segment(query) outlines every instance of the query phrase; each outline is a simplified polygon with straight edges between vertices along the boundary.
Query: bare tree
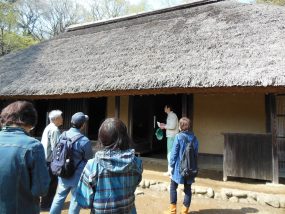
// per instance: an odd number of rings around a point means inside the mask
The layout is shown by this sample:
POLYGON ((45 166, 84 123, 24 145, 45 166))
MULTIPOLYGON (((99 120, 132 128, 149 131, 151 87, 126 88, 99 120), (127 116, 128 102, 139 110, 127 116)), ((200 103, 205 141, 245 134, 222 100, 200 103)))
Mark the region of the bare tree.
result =
POLYGON ((99 20, 104 19, 111 18, 123 15, 127 13, 128 1, 124 0, 93 0, 90 5, 91 10, 91 14, 93 18, 93 20, 99 20))
POLYGON ((138 12, 145 11, 147 6, 147 1, 145 0, 141 0, 138 4, 134 5, 130 4, 131 3, 127 0, 91 0, 91 2, 89 6, 91 15, 93 21, 104 19, 112 18, 125 15, 132 13, 136 13, 138 12))
POLYGON ((0 0, 0 3, 14 3, 18 0, 0 0))
POLYGON ((65 31, 66 28, 72 24, 78 23, 84 19, 83 12, 82 13, 83 8, 74 1, 68 0, 18 0, 19 22, 19 26, 23 33, 27 35, 31 35, 35 38, 39 40, 47 39, 57 35, 65 31))
POLYGON ((17 7, 19 16, 18 23, 24 34, 25 35, 29 35, 33 37, 38 40, 43 40, 44 38, 41 31, 41 20, 43 12, 43 9, 45 5, 43 1, 35 0, 20 0, 22 1, 18 1, 17 7))
POLYGON ((127 0, 90 0, 90 4, 88 8, 84 9, 83 5, 78 4, 79 0, 19 0, 17 1, 19 16, 19 27, 25 35, 30 35, 39 40, 48 39, 65 31, 68 26, 88 21, 93 21, 110 18, 143 11, 146 9, 146 0, 142 0, 136 5, 132 4, 127 0))
POLYGON ((55 36, 65 31, 65 29, 69 26, 73 24, 79 23, 81 21, 82 17, 80 13, 82 11, 82 7, 81 7, 76 3, 72 1, 68 0, 49 0, 48 5, 43 14, 42 19, 42 24, 44 27, 44 31, 51 37, 55 36))

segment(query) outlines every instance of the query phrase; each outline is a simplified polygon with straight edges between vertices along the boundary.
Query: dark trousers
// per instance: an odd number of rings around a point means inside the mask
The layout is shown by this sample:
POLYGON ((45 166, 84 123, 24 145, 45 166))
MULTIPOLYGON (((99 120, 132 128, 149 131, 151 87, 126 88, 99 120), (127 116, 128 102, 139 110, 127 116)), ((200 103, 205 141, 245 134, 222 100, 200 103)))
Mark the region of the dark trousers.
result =
POLYGON ((56 192, 58 181, 58 177, 52 174, 50 167, 50 162, 47 162, 47 165, 51 181, 50 182, 49 189, 47 195, 41 198, 41 208, 50 208, 54 197, 56 192))
MULTIPOLYGON (((185 207, 189 207, 191 202, 192 195, 191 188, 191 184, 187 184, 185 181, 184 186, 184 192, 185 194, 183 203, 185 207)), ((175 181, 171 180, 170 187, 170 203, 172 204, 176 204, 177 202, 177 189, 178 185, 175 181)))

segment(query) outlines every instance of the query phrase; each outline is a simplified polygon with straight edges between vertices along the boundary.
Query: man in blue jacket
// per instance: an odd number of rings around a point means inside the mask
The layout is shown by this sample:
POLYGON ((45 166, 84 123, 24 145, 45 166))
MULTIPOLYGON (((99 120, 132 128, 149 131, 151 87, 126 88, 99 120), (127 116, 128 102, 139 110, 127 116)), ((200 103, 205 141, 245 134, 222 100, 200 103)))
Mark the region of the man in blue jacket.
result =
MULTIPOLYGON (((58 187, 57 192, 55 196, 50 210, 50 214, 60 214, 64 204, 65 200, 70 191, 72 196, 69 208, 69 214, 79 214, 80 208, 77 203, 75 199, 75 191, 82 172, 86 164, 89 159, 93 158, 93 154, 90 140, 87 137, 83 136, 73 143, 73 154, 74 166, 76 166, 75 172, 70 178, 66 178, 58 177, 58 187)), ((77 112, 72 116, 71 121, 71 127, 66 133, 67 138, 73 138, 81 133, 84 129, 88 120, 88 116, 81 112, 77 112)))

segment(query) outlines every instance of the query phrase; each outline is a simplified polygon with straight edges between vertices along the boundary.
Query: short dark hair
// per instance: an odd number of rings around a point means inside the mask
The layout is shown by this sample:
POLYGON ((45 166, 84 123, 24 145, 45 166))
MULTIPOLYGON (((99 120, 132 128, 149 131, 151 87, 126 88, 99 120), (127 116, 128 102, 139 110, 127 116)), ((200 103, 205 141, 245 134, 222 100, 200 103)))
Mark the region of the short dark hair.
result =
POLYGON ((173 110, 173 106, 170 104, 166 104, 165 107, 169 108, 172 112, 173 110))
POLYGON ((20 126, 25 125, 29 125, 34 127, 36 125, 38 117, 37 112, 32 103, 25 101, 17 101, 10 104, 2 110, 0 117, 0 122, 2 126, 16 125, 20 126))
POLYGON ((99 141, 104 148, 116 149, 125 150, 130 148, 131 141, 130 138, 127 133, 127 129, 124 123, 120 120, 116 118, 107 118, 101 125, 99 129, 98 138, 99 141))
POLYGON ((81 129, 81 128, 84 124, 84 123, 80 125, 76 124, 75 124, 71 122, 71 126, 72 128, 81 129))
POLYGON ((179 126, 181 131, 190 131, 190 123, 191 123, 190 119, 186 117, 182 117, 179 121, 179 126))

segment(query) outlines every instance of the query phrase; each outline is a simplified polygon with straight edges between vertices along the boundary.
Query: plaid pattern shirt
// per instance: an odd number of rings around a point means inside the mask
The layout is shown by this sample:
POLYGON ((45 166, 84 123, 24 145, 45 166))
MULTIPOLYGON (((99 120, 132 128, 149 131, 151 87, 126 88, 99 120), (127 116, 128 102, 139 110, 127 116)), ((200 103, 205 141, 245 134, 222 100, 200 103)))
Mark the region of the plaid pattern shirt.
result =
POLYGON ((82 208, 91 208, 91 212, 96 214, 105 213, 121 214, 136 213, 134 203, 135 199, 134 192, 142 177, 142 161, 135 156, 134 150, 130 149, 125 151, 117 150, 105 150, 99 151, 95 154, 95 158, 88 161, 88 162, 84 169, 79 182, 76 194, 77 201, 82 208))

